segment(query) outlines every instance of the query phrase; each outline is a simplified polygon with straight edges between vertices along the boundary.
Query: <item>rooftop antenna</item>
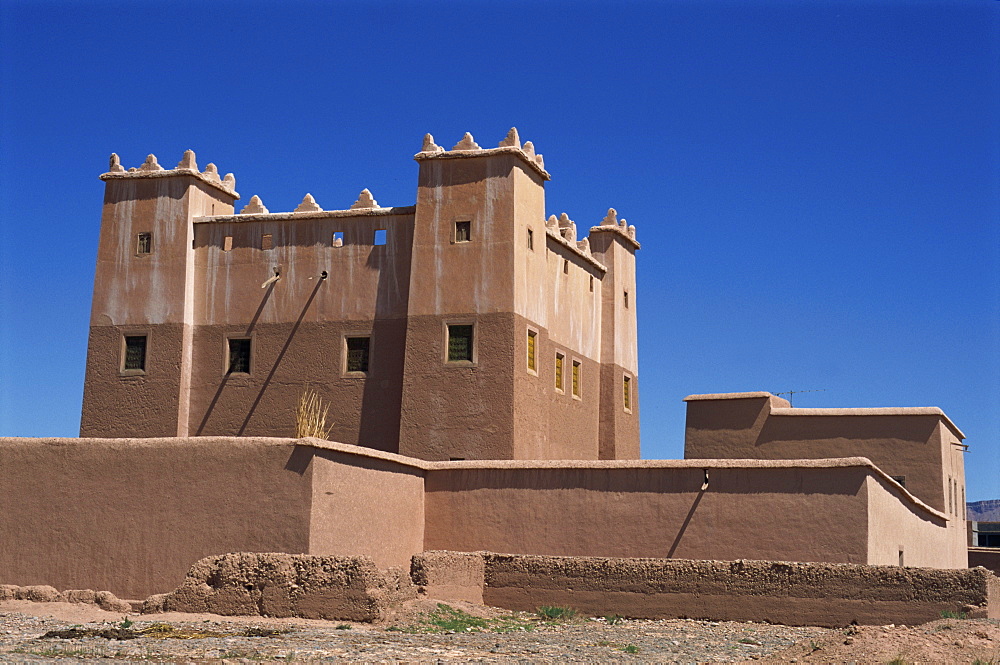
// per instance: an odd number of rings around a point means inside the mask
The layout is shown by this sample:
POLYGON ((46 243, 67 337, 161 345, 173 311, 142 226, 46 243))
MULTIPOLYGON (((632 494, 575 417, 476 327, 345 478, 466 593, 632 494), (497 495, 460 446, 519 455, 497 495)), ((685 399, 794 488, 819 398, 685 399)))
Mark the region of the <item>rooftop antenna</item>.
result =
POLYGON ((794 394, 804 393, 811 392, 823 392, 828 390, 826 389, 812 389, 810 390, 793 390, 775 393, 774 394, 779 397, 785 395, 789 395, 788 399, 790 406, 793 405, 792 399, 794 394))

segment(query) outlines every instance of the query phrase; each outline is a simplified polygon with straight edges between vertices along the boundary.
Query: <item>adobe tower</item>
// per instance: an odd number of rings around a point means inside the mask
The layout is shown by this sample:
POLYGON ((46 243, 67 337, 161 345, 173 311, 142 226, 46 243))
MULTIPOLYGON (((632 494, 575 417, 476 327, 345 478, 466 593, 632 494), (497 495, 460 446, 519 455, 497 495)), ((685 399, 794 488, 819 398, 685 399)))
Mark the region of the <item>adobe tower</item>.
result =
POLYGON ((257 196, 235 215, 235 178, 220 179, 213 164, 201 173, 190 150, 174 170, 163 170, 151 155, 139 169, 123 170, 115 155, 108 173, 94 296, 81 436, 293 435, 295 405, 307 385, 331 405, 332 439, 425 459, 634 459, 639 457, 635 290, 635 231, 612 211, 581 240, 568 215, 545 217, 544 184, 550 177, 540 156, 512 130, 496 148, 482 149, 469 134, 447 151, 427 136, 420 154, 416 206, 383 208, 366 189, 348 209, 324 211, 308 193, 294 212, 270 213, 257 196))

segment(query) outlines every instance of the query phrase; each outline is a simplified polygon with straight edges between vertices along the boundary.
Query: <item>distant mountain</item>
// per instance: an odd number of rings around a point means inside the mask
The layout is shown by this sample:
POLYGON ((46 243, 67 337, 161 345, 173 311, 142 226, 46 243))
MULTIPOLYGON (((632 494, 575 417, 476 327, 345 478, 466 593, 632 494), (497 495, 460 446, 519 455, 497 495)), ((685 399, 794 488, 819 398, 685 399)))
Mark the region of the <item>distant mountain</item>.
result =
POLYGON ((1000 499, 993 499, 967 503, 967 519, 970 521, 995 522, 1000 522, 1000 499))

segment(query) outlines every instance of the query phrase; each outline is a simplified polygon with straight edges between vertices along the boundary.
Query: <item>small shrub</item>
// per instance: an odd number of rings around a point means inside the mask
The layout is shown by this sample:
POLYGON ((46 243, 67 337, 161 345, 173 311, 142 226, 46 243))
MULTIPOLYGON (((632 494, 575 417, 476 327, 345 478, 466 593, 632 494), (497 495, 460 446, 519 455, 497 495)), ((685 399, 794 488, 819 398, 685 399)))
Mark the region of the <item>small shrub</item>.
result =
POLYGON ((552 606, 542 606, 537 609, 537 613, 541 618, 553 621, 563 620, 563 621, 572 619, 576 617, 578 613, 576 610, 568 607, 552 606))
POLYGON ((334 425, 327 426, 326 421, 329 409, 329 404, 325 404, 316 391, 311 388, 307 387, 300 397, 296 412, 296 438, 311 437, 323 439, 328 439, 334 425))
POLYGON ((633 644, 629 644, 622 647, 622 651, 626 653, 633 654, 639 654, 639 647, 633 644))
POLYGON ((624 621, 624 617, 616 614, 612 614, 604 616, 605 621, 610 625, 616 625, 621 623, 624 621))
POLYGON ((353 627, 349 624, 339 624, 334 628, 337 630, 348 630, 352 628, 353 627))
POLYGON ((941 617, 947 619, 959 619, 963 620, 968 618, 968 616, 965 612, 955 611, 951 611, 945 610, 940 613, 941 617))

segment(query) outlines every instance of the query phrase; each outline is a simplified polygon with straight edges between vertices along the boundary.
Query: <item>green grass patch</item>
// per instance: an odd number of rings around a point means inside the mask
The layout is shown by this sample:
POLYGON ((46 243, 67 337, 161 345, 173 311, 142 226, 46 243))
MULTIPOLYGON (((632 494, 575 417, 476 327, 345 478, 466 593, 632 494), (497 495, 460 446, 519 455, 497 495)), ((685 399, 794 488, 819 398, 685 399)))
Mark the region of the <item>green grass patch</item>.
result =
POLYGON ((540 618, 550 621, 567 621, 574 618, 579 614, 576 610, 568 607, 554 606, 542 606, 536 609, 536 612, 540 618))
POLYGON ((959 619, 963 620, 968 618, 968 616, 965 612, 957 611, 950 611, 946 610, 940 612, 941 617, 947 619, 959 619))
POLYGON ((443 603, 438 603, 435 610, 427 614, 422 615, 416 624, 404 627, 391 627, 386 630, 392 630, 413 633, 446 633, 479 632, 506 633, 517 631, 529 631, 535 628, 535 623, 512 614, 491 618, 477 617, 466 612, 443 603))

